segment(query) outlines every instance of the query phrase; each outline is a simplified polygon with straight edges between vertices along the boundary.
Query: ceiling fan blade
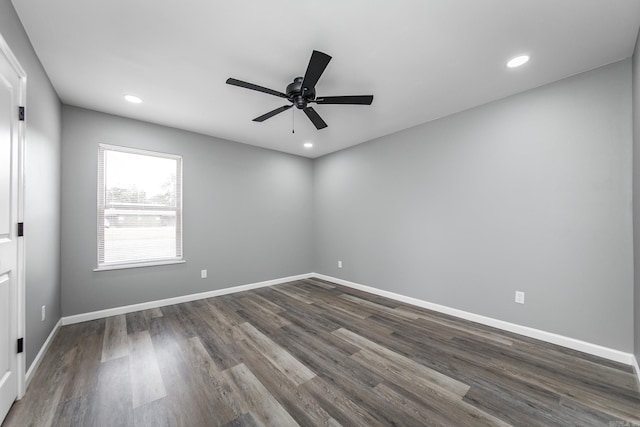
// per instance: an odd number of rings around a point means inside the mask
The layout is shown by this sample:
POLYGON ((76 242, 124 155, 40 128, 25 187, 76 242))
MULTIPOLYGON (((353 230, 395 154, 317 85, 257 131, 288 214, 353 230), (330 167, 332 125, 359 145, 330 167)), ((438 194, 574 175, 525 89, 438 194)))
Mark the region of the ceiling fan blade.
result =
POLYGON ((280 97, 287 98, 287 96, 283 93, 267 88, 261 86, 231 78, 226 81, 227 84, 236 86, 257 91, 261 92, 280 97))
POLYGON ((293 105, 286 105, 281 107, 280 107, 265 114, 254 119, 252 120, 258 122, 262 122, 266 120, 293 107, 293 105))
POLYGON ((362 105, 371 105, 373 99, 373 95, 367 95, 365 96, 340 96, 320 97, 316 98, 313 102, 320 104, 339 104, 362 105))
POLYGON ((307 116, 315 126, 318 130, 325 128, 328 126, 318 114, 312 107, 307 107, 303 109, 303 110, 307 116))
POLYGON ((314 50, 311 57, 303 80, 302 87, 310 90, 313 89, 326 68, 332 57, 324 53, 314 50))

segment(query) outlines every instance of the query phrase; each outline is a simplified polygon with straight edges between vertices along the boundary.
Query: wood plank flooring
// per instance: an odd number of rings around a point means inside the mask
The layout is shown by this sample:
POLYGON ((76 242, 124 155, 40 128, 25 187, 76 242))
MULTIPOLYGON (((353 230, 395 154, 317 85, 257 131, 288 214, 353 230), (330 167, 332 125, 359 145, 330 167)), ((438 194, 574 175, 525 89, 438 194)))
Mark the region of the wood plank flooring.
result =
POLYGON ((307 279, 281 285, 61 327, 23 399, 14 405, 2 426, 367 426, 541 426, 560 425, 621 427, 640 424, 640 393, 631 367, 316 279, 307 279))

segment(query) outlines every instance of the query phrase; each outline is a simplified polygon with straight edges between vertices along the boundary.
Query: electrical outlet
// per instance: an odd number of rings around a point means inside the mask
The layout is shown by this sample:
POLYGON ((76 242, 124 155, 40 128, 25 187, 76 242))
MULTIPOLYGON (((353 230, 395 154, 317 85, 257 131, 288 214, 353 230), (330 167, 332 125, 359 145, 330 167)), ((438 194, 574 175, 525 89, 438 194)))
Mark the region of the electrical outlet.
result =
POLYGON ((515 294, 515 302, 520 304, 524 304, 525 300, 525 293, 521 291, 516 291, 515 294))
POLYGON ((342 262, 340 259, 338 262, 338 268, 342 268, 342 262))
POLYGON ((201 279, 203 279, 207 278, 207 271, 208 270, 204 269, 202 270, 201 271, 201 279))
POLYGON ((41 321, 45 321, 46 315, 46 307, 44 304, 41 308, 41 321))

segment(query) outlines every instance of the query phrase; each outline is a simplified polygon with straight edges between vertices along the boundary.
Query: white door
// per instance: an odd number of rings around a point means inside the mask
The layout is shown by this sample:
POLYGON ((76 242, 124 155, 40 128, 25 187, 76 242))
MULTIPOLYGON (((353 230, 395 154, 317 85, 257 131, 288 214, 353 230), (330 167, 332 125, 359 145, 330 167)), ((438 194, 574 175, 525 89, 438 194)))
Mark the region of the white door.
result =
POLYGON ((0 49, 0 422, 3 420, 18 395, 18 360, 17 349, 18 327, 18 289, 19 282, 18 259, 18 238, 17 234, 18 212, 19 168, 19 124, 18 111, 21 92, 21 79, 4 52, 0 49))

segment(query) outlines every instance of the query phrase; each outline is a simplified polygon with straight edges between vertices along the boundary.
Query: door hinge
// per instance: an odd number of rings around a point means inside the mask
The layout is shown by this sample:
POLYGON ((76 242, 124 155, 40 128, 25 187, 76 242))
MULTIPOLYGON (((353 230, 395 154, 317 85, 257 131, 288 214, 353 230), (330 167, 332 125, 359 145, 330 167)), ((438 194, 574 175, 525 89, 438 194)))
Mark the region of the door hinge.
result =
POLYGON ((19 121, 25 121, 25 107, 23 106, 19 106, 19 121))
POLYGON ((17 353, 19 354, 23 352, 24 348, 24 340, 23 338, 19 338, 17 341, 17 353))
POLYGON ((24 224, 23 222, 19 222, 18 225, 18 237, 23 237, 24 235, 24 224))

